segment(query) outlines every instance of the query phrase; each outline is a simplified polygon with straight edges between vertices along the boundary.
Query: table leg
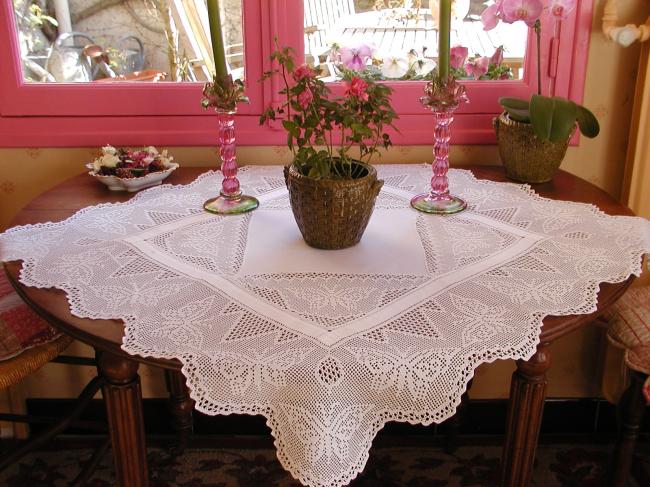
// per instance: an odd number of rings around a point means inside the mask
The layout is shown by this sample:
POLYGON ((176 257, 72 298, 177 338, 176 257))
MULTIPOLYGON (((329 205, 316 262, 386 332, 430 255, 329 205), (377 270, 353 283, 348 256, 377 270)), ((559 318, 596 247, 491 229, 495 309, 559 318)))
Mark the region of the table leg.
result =
POLYGON ((550 366, 550 352, 546 344, 540 344, 536 352, 530 360, 526 361, 521 360, 517 361, 517 368, 512 377, 506 431, 506 437, 502 456, 501 469, 501 487, 524 487, 530 485, 536 449, 542 418, 547 381, 546 374, 550 366))
POLYGON ((172 450, 174 454, 180 454, 187 448, 193 428, 193 416, 194 402, 191 398, 187 387, 185 378, 181 372, 177 370, 170 370, 166 369, 165 372, 166 383, 169 394, 169 406, 172 419, 172 424, 177 436, 177 442, 172 450))
POLYGON ((109 429, 113 452, 116 480, 116 484, 120 487, 147 487, 149 483, 142 409, 142 403, 140 379, 137 373, 139 364, 135 361, 115 355, 97 351, 98 371, 106 380, 102 390, 107 412, 109 429))

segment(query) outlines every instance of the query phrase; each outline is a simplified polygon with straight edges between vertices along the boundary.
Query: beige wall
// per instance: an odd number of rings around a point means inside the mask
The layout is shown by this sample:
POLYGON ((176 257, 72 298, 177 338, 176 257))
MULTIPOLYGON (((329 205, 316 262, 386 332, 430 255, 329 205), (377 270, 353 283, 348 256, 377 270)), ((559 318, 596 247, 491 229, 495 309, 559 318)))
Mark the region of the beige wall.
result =
MULTIPOLYGON (((623 175, 639 51, 637 46, 624 49, 606 41, 600 31, 603 1, 596 1, 585 94, 585 105, 593 109, 602 124, 602 134, 595 140, 582 139, 579 147, 570 148, 562 168, 589 180, 615 196, 619 196, 623 175)), ((6 227, 17 210, 40 192, 71 176, 82 172, 82 164, 91 159, 97 151, 88 149, 0 149, 0 228, 6 227)), ((553 345, 553 365, 550 375, 549 395, 557 397, 598 395, 600 390, 601 360, 603 345, 601 330, 590 328, 560 340, 553 345)), ((78 393, 83 379, 92 373, 50 364, 25 382, 24 389, 27 396, 59 397, 78 393)), ((478 369, 472 392, 474 398, 507 398, 512 362, 499 362, 482 366, 478 369)), ((499 161, 495 146, 455 146, 452 151, 452 164, 494 164, 499 161)), ((238 153, 240 163, 276 164, 288 161, 288 151, 281 147, 240 147, 238 153)), ((216 166, 216 151, 212 148, 171 148, 178 162, 190 166, 216 166)), ((431 160, 431 147, 395 147, 381 162, 421 162, 431 160)), ((621 0, 622 21, 643 21, 650 12, 650 2, 639 0, 621 0)), ((164 394, 164 385, 160 371, 146 369, 142 373, 145 395, 159 396, 164 394)), ((80 353, 90 353, 85 347, 75 344, 75 350, 80 353)))

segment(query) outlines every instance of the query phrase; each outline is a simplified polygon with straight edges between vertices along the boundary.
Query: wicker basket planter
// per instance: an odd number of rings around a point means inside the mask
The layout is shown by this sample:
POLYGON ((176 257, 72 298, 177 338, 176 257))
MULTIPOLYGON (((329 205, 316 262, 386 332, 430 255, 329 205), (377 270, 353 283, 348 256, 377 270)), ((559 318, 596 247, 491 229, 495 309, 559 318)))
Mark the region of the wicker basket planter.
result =
POLYGON ((504 112, 499 117, 492 119, 496 132, 500 156, 507 176, 516 181, 527 183, 542 183, 550 181, 560 165, 567 151, 570 138, 563 142, 555 143, 537 138, 534 133, 530 123, 520 122, 513 120, 504 112))
POLYGON ((362 166, 361 177, 347 180, 313 179, 302 175, 294 165, 286 166, 284 172, 292 209, 296 221, 306 243, 313 247, 321 249, 341 249, 353 246, 359 242, 367 225, 374 208, 376 198, 383 184, 383 180, 378 180, 376 169, 359 161, 355 163, 362 166))

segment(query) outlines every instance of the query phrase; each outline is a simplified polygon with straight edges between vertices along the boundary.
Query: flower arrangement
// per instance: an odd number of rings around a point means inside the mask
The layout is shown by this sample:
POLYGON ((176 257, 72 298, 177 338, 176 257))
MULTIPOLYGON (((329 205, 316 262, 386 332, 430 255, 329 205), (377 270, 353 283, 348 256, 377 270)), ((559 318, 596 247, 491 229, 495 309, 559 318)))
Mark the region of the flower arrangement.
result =
MULTIPOLYGON (((348 69, 342 69, 343 84, 345 88, 344 97, 333 98, 327 85, 318 78, 318 72, 307 65, 296 66, 291 48, 285 47, 274 52, 271 57, 280 67, 264 74, 268 77, 278 74, 284 82, 284 87, 280 93, 286 98, 283 104, 278 108, 269 107, 260 117, 260 124, 271 120, 282 119, 282 124, 287 133, 287 144, 293 153, 294 163, 300 173, 311 178, 350 179, 357 177, 355 159, 368 163, 381 147, 387 148, 391 146, 390 135, 383 130, 392 125, 397 116, 390 104, 391 89, 366 74, 348 69), (356 144, 359 149, 358 157, 351 152, 356 144)), ((358 52, 350 54, 352 59, 363 54, 358 52)))
POLYGON ((521 21, 535 30, 537 41, 538 91, 528 100, 513 98, 501 98, 499 102, 512 120, 531 124, 535 134, 540 139, 555 142, 567 141, 577 123, 582 134, 590 138, 598 135, 600 128, 596 117, 586 108, 570 100, 559 97, 542 96, 540 43, 541 33, 541 18, 546 11, 555 22, 566 17, 576 8, 577 0, 496 0, 480 15, 486 31, 496 27, 499 22, 512 23, 521 21))
MULTIPOLYGON (((392 52, 388 53, 377 52, 371 44, 362 43, 352 46, 341 46, 335 43, 331 49, 329 57, 340 73, 344 70, 359 72, 378 80, 429 80, 433 78, 437 65, 435 60, 426 56, 426 46, 419 52, 413 48, 405 54, 392 52)), ((491 56, 482 56, 478 54, 469 57, 468 48, 459 45, 452 48, 450 52, 450 61, 451 71, 456 79, 495 80, 513 79, 512 69, 503 63, 504 57, 504 46, 499 46, 491 56)))
POLYGON ((359 43, 354 45, 344 46, 333 44, 330 49, 329 58, 340 73, 347 71, 362 73, 366 76, 378 80, 413 80, 430 79, 437 65, 433 59, 426 56, 426 46, 419 52, 413 48, 406 53, 396 52, 378 52, 371 43, 359 43))
POLYGON ((450 48, 450 69, 455 78, 460 79, 472 78, 476 80, 505 80, 512 79, 513 75, 511 67, 503 64, 504 56, 504 49, 502 45, 496 48, 492 56, 480 56, 478 53, 470 57, 468 48, 460 45, 450 48))
POLYGON ((167 149, 160 152, 153 146, 146 147, 135 150, 123 148, 118 148, 108 145, 102 148, 102 155, 96 158, 92 164, 92 169, 94 174, 104 176, 116 176, 123 179, 131 179, 145 176, 150 173, 163 171, 174 167, 173 157, 169 155, 167 149))

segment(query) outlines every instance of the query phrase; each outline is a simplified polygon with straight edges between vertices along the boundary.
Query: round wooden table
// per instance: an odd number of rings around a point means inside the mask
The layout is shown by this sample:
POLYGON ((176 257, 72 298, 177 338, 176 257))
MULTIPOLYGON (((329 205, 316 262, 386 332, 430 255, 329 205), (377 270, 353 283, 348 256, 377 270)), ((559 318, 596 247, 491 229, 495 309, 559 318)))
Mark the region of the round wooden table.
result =
MULTIPOLYGON (((9 278, 25 301, 57 328, 94 348, 97 352, 99 373, 105 380, 103 394, 106 405, 118 486, 143 487, 149 485, 143 424, 140 382, 137 372, 140 362, 168 369, 168 385, 175 405, 174 418, 177 428, 187 432, 191 427, 192 402, 187 393, 178 361, 128 355, 122 350, 123 324, 120 320, 99 320, 78 318, 71 315, 65 294, 61 290, 26 287, 18 281, 22 262, 10 262, 5 265, 9 278)), ((536 354, 528 361, 519 360, 512 378, 509 407, 502 461, 501 486, 522 487, 529 485, 541 421, 547 381, 546 374, 550 366, 549 343, 589 323, 621 297, 634 278, 630 278, 621 284, 601 284, 597 312, 588 315, 552 316, 545 319, 536 354)), ((26 206, 14 219, 13 225, 65 220, 81 208, 105 202, 123 202, 132 197, 134 193, 111 192, 84 173, 43 193, 26 206)), ((559 171, 552 182, 533 186, 536 192, 548 198, 591 203, 611 215, 632 215, 631 211, 596 186, 566 172, 559 171)), ((496 181, 508 181, 500 166, 468 166, 478 178, 496 181)), ((192 182, 206 168, 180 168, 167 179, 165 183, 182 184, 192 182)))

